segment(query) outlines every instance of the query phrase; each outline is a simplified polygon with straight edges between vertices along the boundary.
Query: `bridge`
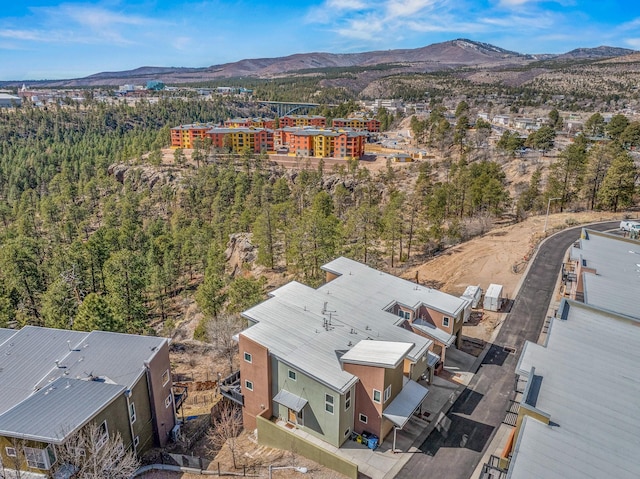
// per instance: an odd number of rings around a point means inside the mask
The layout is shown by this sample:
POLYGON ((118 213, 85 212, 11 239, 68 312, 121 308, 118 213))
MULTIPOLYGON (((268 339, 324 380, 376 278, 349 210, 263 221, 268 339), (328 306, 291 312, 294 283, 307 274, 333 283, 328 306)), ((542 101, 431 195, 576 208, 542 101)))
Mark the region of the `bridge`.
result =
POLYGON ((297 102, 288 102, 266 101, 257 100, 256 102, 261 105, 267 106, 269 108, 279 117, 291 114, 295 112, 301 114, 308 114, 313 109, 322 106, 327 106, 332 107, 337 106, 332 104, 325 104, 297 102))

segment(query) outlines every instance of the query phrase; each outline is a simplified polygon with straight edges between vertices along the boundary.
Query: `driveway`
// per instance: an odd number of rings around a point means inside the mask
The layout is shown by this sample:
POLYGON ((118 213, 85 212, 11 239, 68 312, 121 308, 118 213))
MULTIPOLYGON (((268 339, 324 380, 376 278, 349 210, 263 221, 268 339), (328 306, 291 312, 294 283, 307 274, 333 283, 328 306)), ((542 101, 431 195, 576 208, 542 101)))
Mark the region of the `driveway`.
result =
MULTIPOLYGON (((569 246, 579 238, 582 226, 565 230, 550 237, 542 244, 516 297, 512 309, 481 364, 478 371, 466 389, 452 406, 446 417, 451 421, 447 431, 443 433, 435 431, 430 435, 396 476, 400 478, 433 477, 468 479, 474 471, 493 435, 504 419, 508 404, 515 391, 515 366, 525 341, 537 341, 542 328, 565 253, 569 246)), ((620 224, 616 221, 592 225, 590 229, 602 231, 615 228, 620 224)))

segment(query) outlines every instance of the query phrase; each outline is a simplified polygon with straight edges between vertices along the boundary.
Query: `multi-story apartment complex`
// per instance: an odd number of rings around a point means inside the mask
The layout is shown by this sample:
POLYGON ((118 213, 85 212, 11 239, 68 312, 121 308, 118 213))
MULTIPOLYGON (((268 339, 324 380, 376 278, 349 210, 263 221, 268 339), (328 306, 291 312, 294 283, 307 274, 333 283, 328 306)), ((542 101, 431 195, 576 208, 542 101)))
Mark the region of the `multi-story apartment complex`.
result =
POLYGON ((362 131, 355 131, 343 129, 339 130, 309 127, 285 127, 274 130, 267 128, 258 128, 252 124, 252 120, 242 119, 235 119, 227 121, 228 127, 221 127, 197 124, 191 125, 182 125, 171 129, 172 148, 193 148, 197 139, 204 141, 208 139, 213 147, 224 149, 238 153, 248 150, 253 153, 271 152, 284 147, 290 156, 305 157, 318 157, 323 158, 334 157, 346 159, 360 159, 364 154, 367 134, 362 131), (253 126, 242 126, 249 124, 253 126))
POLYGON ((380 132, 380 121, 374 118, 356 117, 352 117, 348 118, 334 118, 332 121, 332 128, 348 128, 357 131, 380 132))
POLYGON ((196 123, 194 124, 187 124, 171 128, 171 144, 172 148, 182 148, 187 149, 194 148, 196 139, 203 141, 208 137, 207 132, 212 129, 215 125, 207 123, 207 124, 196 123))
POLYGON ((64 444, 76 433, 91 423, 96 424, 103 435, 99 440, 104 441, 118 432, 125 448, 140 454, 155 446, 165 446, 176 423, 176 403, 172 389, 168 339, 161 338, 96 331, 91 333, 26 326, 20 330, 0 329, 0 470, 10 475, 2 477, 27 477, 31 478, 70 477, 56 473, 68 469, 56 458, 56 447, 64 444))
POLYGON ((286 115, 279 119, 280 127, 309 127, 324 128, 326 125, 326 119, 324 116, 316 115, 286 115))

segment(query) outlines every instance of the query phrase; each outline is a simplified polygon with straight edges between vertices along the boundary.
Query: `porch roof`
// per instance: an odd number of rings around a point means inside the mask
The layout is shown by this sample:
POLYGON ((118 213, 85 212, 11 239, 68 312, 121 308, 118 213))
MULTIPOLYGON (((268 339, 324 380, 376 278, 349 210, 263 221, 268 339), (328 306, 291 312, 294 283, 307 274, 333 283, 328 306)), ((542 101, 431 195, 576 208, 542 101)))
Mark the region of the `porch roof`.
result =
POLYGON ((308 402, 307 400, 288 391, 281 389, 278 393, 272 400, 298 413, 301 411, 308 402))
POLYGON ((410 419, 412 414, 417 409, 428 394, 429 390, 423 386, 412 380, 408 380, 405 384, 402 390, 391 403, 383 412, 383 416, 390 420, 393 424, 402 429, 410 419))

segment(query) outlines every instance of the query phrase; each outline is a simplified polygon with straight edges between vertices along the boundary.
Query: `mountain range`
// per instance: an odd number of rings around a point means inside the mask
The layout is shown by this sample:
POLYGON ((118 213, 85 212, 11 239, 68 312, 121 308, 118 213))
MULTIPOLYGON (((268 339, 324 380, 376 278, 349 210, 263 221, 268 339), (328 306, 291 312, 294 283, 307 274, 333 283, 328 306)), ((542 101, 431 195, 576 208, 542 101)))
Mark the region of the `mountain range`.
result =
MULTIPOLYGON (((535 62, 552 61, 601 60, 629 55, 637 52, 629 49, 605 46, 594 48, 579 48, 563 54, 549 54, 531 55, 510 51, 490 44, 464 39, 457 39, 414 49, 401 49, 342 54, 330 53, 301 53, 283 57, 252 59, 200 68, 162 67, 145 66, 132 70, 116 72, 101 72, 84 78, 50 81, 26 82, 30 85, 53 87, 102 86, 130 83, 140 84, 152 79, 158 79, 170 84, 184 84, 236 77, 270 78, 287 75, 308 74, 334 68, 371 68, 385 66, 386 73, 420 73, 453 70, 461 68, 489 69, 501 69, 522 66, 535 62)), ((25 82, 1 82, 3 86, 18 86, 25 82)))

